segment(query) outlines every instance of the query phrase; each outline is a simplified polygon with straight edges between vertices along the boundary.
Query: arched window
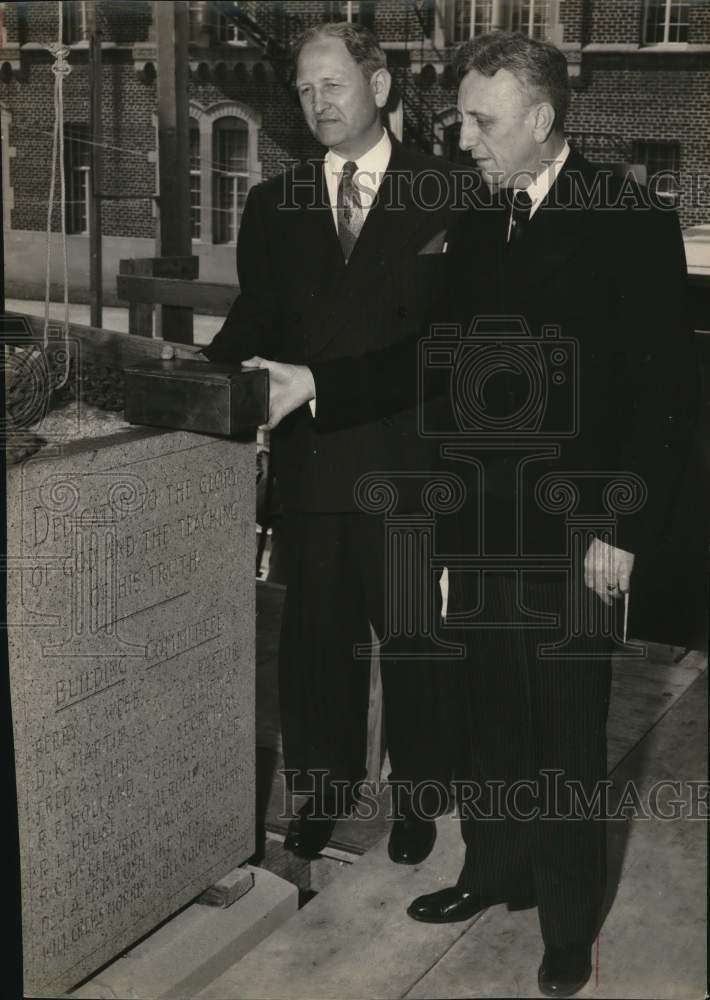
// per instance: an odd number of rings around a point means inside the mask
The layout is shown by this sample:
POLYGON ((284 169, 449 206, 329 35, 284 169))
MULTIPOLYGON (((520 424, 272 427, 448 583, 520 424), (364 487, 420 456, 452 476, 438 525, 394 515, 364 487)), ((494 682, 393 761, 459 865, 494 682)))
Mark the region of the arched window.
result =
POLYGON ((215 243, 232 243, 236 241, 240 221, 249 185, 249 132, 247 123, 236 116, 226 116, 215 120, 213 127, 212 163, 213 183, 213 234, 215 243))
POLYGON ((262 174, 258 154, 258 141, 261 116, 248 106, 236 101, 222 101, 206 106, 193 99, 189 105, 189 116, 191 217, 192 239, 205 244, 230 244, 236 242, 240 220, 249 188, 261 181, 262 174))

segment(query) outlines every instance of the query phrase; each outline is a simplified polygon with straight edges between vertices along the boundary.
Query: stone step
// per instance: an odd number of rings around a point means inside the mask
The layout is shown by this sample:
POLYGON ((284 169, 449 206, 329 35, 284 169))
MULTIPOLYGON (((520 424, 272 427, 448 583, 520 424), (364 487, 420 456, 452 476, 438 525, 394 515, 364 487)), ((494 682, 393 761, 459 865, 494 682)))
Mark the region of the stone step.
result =
POLYGON ((69 994, 72 999, 90 1000, 192 1000, 204 988, 220 976, 298 911, 298 891, 295 885, 264 869, 244 866, 254 877, 254 886, 227 908, 191 904, 84 984, 69 994))
POLYGON ((413 922, 406 914, 406 907, 414 896, 440 889, 456 880, 463 856, 458 822, 451 815, 439 819, 437 842, 429 858, 420 866, 394 866, 387 856, 387 838, 352 862, 291 920, 195 997, 201 1000, 292 1000, 324 998, 331 1000, 354 1000, 402 997, 473 923, 436 926, 413 922))

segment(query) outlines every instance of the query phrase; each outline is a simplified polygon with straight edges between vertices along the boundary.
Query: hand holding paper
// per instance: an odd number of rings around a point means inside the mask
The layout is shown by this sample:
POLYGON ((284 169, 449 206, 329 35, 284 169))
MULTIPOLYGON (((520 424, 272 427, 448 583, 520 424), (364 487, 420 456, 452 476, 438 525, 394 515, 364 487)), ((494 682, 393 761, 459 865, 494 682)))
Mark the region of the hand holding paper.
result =
POLYGON ((634 554, 610 545, 596 537, 590 545, 585 557, 584 566, 585 584, 596 593, 604 603, 611 606, 612 600, 628 594, 631 574, 635 557, 634 554))

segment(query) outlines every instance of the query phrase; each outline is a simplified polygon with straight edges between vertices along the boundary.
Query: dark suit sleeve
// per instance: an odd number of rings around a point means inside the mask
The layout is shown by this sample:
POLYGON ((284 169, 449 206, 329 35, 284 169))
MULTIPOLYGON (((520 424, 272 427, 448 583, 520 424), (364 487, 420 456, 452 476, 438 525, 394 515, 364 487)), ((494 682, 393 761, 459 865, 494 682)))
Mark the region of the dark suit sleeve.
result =
POLYGON ((630 398, 629 416, 624 427, 619 428, 621 443, 621 469, 632 471, 643 480, 648 494, 642 508, 619 517, 617 545, 638 555, 657 547, 670 522, 679 484, 688 459, 699 409, 699 366, 686 302, 687 274, 681 230, 675 212, 636 209, 620 214, 616 245, 611 252, 616 264, 621 318, 618 333, 624 361, 624 377, 630 398))
POLYGON ((273 357, 276 347, 278 324, 277 293, 269 247, 269 238, 265 229, 259 187, 255 187, 249 192, 245 205, 240 226, 237 247, 237 269, 239 284, 239 292, 222 326, 210 344, 202 351, 212 362, 237 364, 254 355, 273 357))
POLYGON ((347 357, 311 364, 316 393, 316 426, 323 430, 330 430, 375 420, 415 405, 420 397, 418 381, 418 364, 420 336, 416 336, 379 350, 368 352, 358 357, 347 357))

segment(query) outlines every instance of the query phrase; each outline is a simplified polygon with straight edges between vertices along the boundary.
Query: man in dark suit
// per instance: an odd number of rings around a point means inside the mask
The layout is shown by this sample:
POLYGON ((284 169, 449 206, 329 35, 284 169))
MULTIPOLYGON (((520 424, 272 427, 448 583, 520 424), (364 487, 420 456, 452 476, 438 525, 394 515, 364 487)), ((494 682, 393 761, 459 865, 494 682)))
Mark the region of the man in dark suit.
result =
POLYGON ((498 31, 465 44, 459 52, 461 147, 470 152, 486 183, 470 210, 450 214, 445 295, 431 316, 437 364, 420 372, 417 344, 400 344, 379 353, 296 368, 271 364, 272 424, 305 399, 317 399, 317 425, 333 429, 389 412, 420 394, 424 427, 428 393, 444 393, 452 405, 440 428, 444 462, 456 461, 470 491, 449 549, 462 571, 450 568, 449 619, 467 629, 469 668, 464 683, 467 774, 460 805, 467 856, 457 885, 414 900, 407 911, 415 919, 438 923, 468 919, 490 904, 537 905, 545 949, 538 980, 544 995, 571 996, 588 980, 605 884, 604 778, 612 648, 622 637, 617 611, 669 525, 677 483, 687 457, 697 405, 697 368, 685 306, 685 260, 677 217, 656 205, 646 189, 599 172, 567 146, 562 129, 569 96, 566 59, 554 46, 498 31))
MULTIPOLYGON (((399 863, 416 864, 429 854, 437 831, 433 818, 444 806, 452 766, 446 688, 436 680, 442 668, 423 660, 416 635, 404 645, 388 633, 384 522, 359 509, 355 484, 368 472, 427 469, 430 449, 417 436, 415 408, 333 433, 320 433, 308 406, 303 406, 272 434, 272 452, 286 519, 289 563, 279 658, 280 699, 285 766, 294 792, 308 795, 306 804, 290 825, 284 845, 303 856, 314 856, 329 841, 336 817, 352 808, 352 787, 365 777, 369 668, 361 648, 370 644, 370 625, 388 647, 380 653, 386 736, 398 807, 389 842, 390 858, 399 863)), ((381 112, 387 102, 391 83, 382 49, 367 28, 340 22, 311 28, 296 45, 297 89, 308 127, 328 151, 324 159, 304 164, 251 189, 244 210, 237 251, 240 292, 221 330, 204 352, 211 361, 237 363, 257 353, 289 362, 309 363, 372 350, 411 337, 440 285, 449 166, 443 161, 404 148, 382 127, 381 112)), ((398 512, 417 510, 419 500, 404 490, 398 512)), ((441 597, 429 577, 421 582, 434 609, 441 597)))

